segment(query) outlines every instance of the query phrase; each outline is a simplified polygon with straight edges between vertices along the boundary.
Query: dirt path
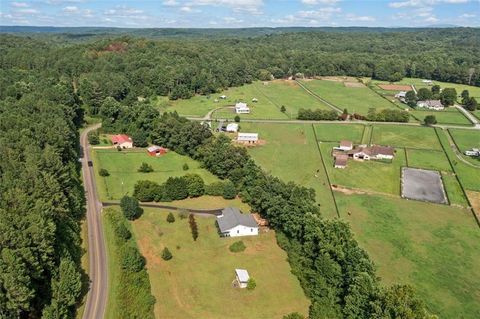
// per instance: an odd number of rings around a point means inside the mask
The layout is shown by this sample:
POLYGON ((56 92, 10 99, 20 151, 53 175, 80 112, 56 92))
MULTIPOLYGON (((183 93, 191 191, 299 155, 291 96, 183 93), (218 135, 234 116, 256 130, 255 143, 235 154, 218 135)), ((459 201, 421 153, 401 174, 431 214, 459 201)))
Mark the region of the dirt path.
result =
POLYGON ((456 144, 454 142, 452 137, 448 131, 447 129, 446 134, 447 138, 451 148, 454 153, 459 160, 464 163, 472 167, 476 168, 480 168, 480 165, 476 165, 472 163, 465 159, 461 153, 457 148, 456 144))

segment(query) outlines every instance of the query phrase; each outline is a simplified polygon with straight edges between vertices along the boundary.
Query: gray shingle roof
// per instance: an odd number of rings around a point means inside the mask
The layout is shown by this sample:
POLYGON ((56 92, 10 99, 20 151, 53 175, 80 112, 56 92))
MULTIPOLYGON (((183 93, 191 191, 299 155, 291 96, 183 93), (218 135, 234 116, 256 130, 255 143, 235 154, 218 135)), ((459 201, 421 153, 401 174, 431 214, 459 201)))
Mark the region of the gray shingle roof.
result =
POLYGON ((235 227, 240 225, 248 227, 258 227, 258 226, 255 220, 251 215, 247 214, 242 214, 238 208, 232 207, 228 207, 222 210, 222 215, 217 217, 217 221, 221 232, 226 232, 235 227))

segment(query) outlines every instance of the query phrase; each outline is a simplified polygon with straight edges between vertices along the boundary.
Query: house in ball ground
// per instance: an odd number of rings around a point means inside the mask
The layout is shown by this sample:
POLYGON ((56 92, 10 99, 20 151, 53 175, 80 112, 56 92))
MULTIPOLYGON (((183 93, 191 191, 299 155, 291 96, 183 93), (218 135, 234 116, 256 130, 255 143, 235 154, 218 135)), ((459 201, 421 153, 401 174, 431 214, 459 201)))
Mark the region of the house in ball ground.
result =
POLYGON ((223 237, 228 237, 251 236, 258 235, 258 225, 252 215, 248 214, 242 214, 238 208, 232 207, 228 207, 223 209, 221 215, 217 216, 217 221, 222 238, 223 237))
POLYGON ((123 149, 126 149, 133 148, 133 142, 131 138, 127 135, 123 134, 118 134, 116 135, 112 135, 111 137, 111 141, 113 145, 119 147, 123 149))

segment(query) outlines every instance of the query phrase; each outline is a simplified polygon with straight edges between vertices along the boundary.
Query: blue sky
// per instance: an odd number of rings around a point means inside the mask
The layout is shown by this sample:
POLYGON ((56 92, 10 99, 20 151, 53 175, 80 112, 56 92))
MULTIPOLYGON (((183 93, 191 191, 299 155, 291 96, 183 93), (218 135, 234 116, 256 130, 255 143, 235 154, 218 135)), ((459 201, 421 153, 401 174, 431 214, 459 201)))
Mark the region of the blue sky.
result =
POLYGON ((291 26, 380 26, 384 27, 401 26, 422 26, 444 24, 480 27, 480 0, 275 0, 174 0, 124 1, 54 0, 18 1, 0 0, 0 25, 74 26, 154 27, 182 27, 227 28, 266 26, 272 27, 291 26))

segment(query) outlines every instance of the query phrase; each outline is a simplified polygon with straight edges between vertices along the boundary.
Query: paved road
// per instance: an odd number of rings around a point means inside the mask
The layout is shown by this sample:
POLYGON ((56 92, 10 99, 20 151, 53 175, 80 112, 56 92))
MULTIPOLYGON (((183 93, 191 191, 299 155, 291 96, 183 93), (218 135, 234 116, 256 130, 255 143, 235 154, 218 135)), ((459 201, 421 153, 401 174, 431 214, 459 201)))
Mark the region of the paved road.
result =
POLYGON ((84 183, 84 187, 87 199, 87 210, 88 242, 89 268, 90 286, 83 315, 83 319, 103 319, 106 305, 108 288, 107 267, 106 251, 103 230, 101 223, 101 214, 102 205, 97 196, 93 167, 89 166, 90 156, 88 140, 88 133, 100 127, 99 123, 88 128, 81 133, 80 141, 83 152, 82 165, 82 170, 84 183))

